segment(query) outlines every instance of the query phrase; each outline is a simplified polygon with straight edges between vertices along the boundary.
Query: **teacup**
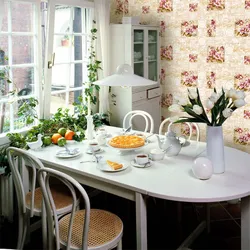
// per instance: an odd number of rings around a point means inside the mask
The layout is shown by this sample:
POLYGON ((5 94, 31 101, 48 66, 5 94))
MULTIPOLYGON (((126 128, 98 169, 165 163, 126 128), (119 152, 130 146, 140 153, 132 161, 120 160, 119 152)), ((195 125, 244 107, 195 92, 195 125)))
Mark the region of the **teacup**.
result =
POLYGON ((94 152, 100 150, 100 147, 98 143, 96 142, 92 142, 90 143, 89 144, 89 150, 94 151, 94 152))
POLYGON ((107 132, 105 128, 99 128, 97 132, 97 133, 105 136, 106 134, 107 136, 107 132))
POLYGON ((162 150, 158 149, 152 149, 150 152, 150 156, 153 161, 163 160, 165 154, 162 150))
POLYGON ((139 154, 135 156, 135 162, 140 165, 146 164, 149 160, 148 156, 149 155, 145 154, 141 153, 143 154, 139 154))

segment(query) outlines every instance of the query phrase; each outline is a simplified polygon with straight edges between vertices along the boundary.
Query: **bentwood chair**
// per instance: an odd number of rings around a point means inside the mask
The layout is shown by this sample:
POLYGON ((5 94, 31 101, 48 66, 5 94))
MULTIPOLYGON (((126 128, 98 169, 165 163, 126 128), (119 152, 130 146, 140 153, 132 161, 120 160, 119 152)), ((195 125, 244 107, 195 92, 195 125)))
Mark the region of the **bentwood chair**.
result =
POLYGON ((90 202, 87 194, 83 187, 74 179, 70 176, 66 174, 50 168, 41 168, 38 172, 38 179, 43 193, 46 215, 44 212, 42 216, 46 216, 48 229, 48 241, 49 249, 54 249, 54 245, 56 245, 56 249, 80 249, 85 250, 89 249, 94 250, 108 250, 117 247, 118 250, 122 249, 123 224, 120 218, 114 214, 104 210, 94 209, 90 209, 90 202), (55 208, 55 203, 52 195, 51 194, 51 188, 50 181, 51 177, 56 178, 64 183, 70 191, 73 201, 73 205, 70 213, 58 219, 55 208), (83 199, 85 209, 76 211, 77 204, 76 191, 77 190, 83 199))
MULTIPOLYGON (((197 123, 192 123, 186 122, 184 123, 188 126, 189 132, 188 140, 190 140, 195 134, 195 140, 198 141, 200 140, 200 132, 199 127, 197 123), (197 133, 193 133, 194 129, 196 132, 197 133)), ((171 118, 169 117, 165 119, 161 122, 159 129, 159 134, 162 135, 163 133, 163 129, 165 124, 169 122, 169 124, 167 128, 167 130, 172 126, 173 122, 171 122, 171 118)))
MULTIPOLYGON (((30 225, 30 217, 37 216, 42 217, 42 193, 41 188, 37 187, 36 178, 37 180, 37 170, 44 168, 44 167, 40 160, 30 154, 26 151, 18 148, 12 147, 7 148, 7 155, 12 175, 15 188, 17 201, 18 211, 18 236, 17 249, 21 249, 23 248, 27 232, 29 233, 35 229, 36 225, 30 225)), ((58 216, 70 212, 72 207, 73 201, 71 196, 66 187, 60 183, 60 185, 55 183, 51 189, 52 196, 54 197, 55 201, 56 212, 58 216)), ((43 233, 45 236, 45 225, 46 221, 42 219, 43 233)), ((80 200, 77 198, 77 206, 79 207, 80 200)), ((46 238, 43 238, 44 243, 46 246, 46 238)))
POLYGON ((153 133, 154 129, 154 122, 152 116, 147 112, 140 110, 134 110, 129 112, 124 116, 123 123, 123 128, 126 128, 130 126, 133 126, 133 121, 135 117, 139 116, 143 118, 144 118, 145 122, 145 127, 144 132, 148 132, 153 133))

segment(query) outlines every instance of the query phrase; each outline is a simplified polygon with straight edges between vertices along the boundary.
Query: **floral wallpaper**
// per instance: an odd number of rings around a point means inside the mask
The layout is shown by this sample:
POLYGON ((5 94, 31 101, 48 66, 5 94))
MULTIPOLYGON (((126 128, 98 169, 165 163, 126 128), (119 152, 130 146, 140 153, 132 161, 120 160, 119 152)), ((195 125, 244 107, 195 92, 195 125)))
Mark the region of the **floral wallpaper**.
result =
MULTIPOLYGON (((250 153, 250 39, 250 0, 111 0, 111 23, 121 23, 122 16, 140 16, 140 20, 141 24, 150 24, 160 26, 161 46, 161 60, 160 81, 163 93, 161 102, 162 112, 162 119, 171 115, 167 108, 172 104, 174 95, 187 94, 187 87, 198 87, 200 91, 202 100, 205 100, 211 93, 214 87, 219 88, 234 88, 245 91, 246 96, 247 105, 236 110, 233 114, 223 125, 225 144, 229 146, 241 149, 250 153)), ((178 127, 178 132, 187 135, 189 134, 188 127, 183 124, 178 127)), ((199 124, 201 132, 201 140, 205 140, 206 128, 205 124, 199 124)))

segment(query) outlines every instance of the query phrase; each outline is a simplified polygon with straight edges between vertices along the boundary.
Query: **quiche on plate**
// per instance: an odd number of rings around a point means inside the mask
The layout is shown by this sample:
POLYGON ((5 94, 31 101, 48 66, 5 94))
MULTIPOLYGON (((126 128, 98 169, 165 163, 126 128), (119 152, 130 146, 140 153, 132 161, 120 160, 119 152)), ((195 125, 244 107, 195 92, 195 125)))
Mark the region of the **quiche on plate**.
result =
POLYGON ((109 141, 109 145, 115 148, 122 148, 126 149, 131 148, 137 148, 143 146, 144 146, 145 142, 144 138, 138 137, 140 136, 130 135, 119 135, 114 137, 109 141))

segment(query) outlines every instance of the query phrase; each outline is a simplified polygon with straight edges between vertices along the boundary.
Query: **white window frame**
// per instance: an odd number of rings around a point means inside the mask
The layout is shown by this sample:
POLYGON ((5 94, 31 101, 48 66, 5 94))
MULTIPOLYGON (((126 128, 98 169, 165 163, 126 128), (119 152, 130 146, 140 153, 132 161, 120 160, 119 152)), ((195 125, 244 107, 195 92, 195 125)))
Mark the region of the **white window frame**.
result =
MULTIPOLYGON (((8 11, 10 11, 10 2, 19 3, 17 2, 24 3, 30 3, 34 4, 35 8, 33 20, 33 32, 12 32, 11 20, 9 20, 8 31, 1 31, 0 29, 1 34, 8 35, 8 44, 12 43, 12 37, 16 35, 22 35, 32 36, 33 40, 34 52, 34 63, 24 64, 12 64, 12 52, 9 48, 7 57, 9 58, 8 63, 10 70, 10 77, 12 77, 12 69, 18 68, 23 67, 21 68, 30 67, 34 67, 34 82, 36 85, 34 89, 34 93, 20 98, 21 99, 27 99, 31 97, 34 97, 39 100, 37 101, 41 104, 42 100, 42 53, 41 34, 40 11, 40 6, 41 0, 4 0, 3 3, 7 2, 8 6, 8 11)), ((14 121, 10 119, 10 133, 15 132, 21 132, 26 131, 30 128, 26 127, 19 130, 14 130, 14 121)), ((8 142, 5 132, 0 135, 0 145, 8 142)), ((42 105, 39 104, 37 110, 38 117, 41 117, 42 105)), ((13 111, 13 107, 10 107, 10 111, 12 113, 9 117, 13 117, 13 111)), ((14 87, 10 84, 10 90, 14 87)), ((2 0, 1 3, 2 5, 2 0)))
MULTIPOLYGON (((91 9, 92 13, 94 13, 94 2, 85 0, 86 1, 80 0, 50 0, 48 4, 47 23, 47 40, 45 56, 45 60, 44 73, 45 77, 44 86, 44 103, 42 112, 44 118, 50 118, 51 93, 52 73, 53 67, 48 68, 48 62, 52 60, 54 52, 53 49, 54 37, 55 33, 57 35, 59 34, 54 32, 54 25, 56 5, 65 5, 67 6, 83 8, 87 8, 91 9)), ((73 89, 72 88, 73 91, 78 90, 84 90, 84 86, 80 87, 77 87, 73 89)), ((65 93, 71 90, 67 89, 63 91, 58 91, 55 93, 61 93, 61 92, 65 93)), ((91 22, 92 24, 92 20, 88 20, 91 22)), ((94 14, 93 17, 94 19, 94 14)), ((84 33, 79 33, 82 34, 84 33)))

